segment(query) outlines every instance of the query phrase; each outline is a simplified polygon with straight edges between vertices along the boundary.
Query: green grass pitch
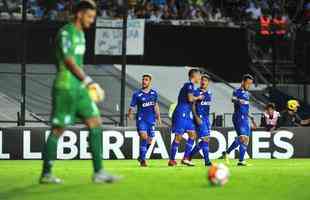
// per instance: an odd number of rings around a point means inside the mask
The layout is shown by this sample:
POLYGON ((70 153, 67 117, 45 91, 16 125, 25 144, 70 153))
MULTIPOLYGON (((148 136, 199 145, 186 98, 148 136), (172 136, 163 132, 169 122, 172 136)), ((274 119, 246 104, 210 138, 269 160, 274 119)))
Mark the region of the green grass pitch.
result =
POLYGON ((231 173, 230 181, 223 187, 211 187, 206 180, 206 168, 202 166, 202 161, 194 160, 199 165, 195 167, 188 167, 180 166, 173 168, 167 167, 167 160, 153 160, 149 161, 150 168, 140 168, 135 160, 126 160, 104 161, 106 169, 112 173, 124 176, 122 181, 113 185, 98 185, 91 183, 90 179, 92 170, 91 165, 91 161, 56 161, 54 171, 57 175, 65 180, 64 185, 38 185, 38 179, 41 169, 41 161, 0 161, 0 200, 93 200, 162 200, 201 200, 240 200, 244 199, 251 200, 310 200, 310 160, 304 159, 294 159, 290 160, 249 160, 253 166, 249 167, 238 167, 233 164, 229 166, 231 173))

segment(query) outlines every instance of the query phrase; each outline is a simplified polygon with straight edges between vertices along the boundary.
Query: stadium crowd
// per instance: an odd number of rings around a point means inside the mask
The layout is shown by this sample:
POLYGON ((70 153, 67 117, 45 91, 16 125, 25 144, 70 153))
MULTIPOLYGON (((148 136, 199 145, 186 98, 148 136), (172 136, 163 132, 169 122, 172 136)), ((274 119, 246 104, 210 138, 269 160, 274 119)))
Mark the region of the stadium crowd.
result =
MULTIPOLYGON (((192 20, 209 22, 224 22, 235 21, 256 20, 264 14, 271 15, 275 12, 281 12, 286 16, 290 16, 290 7, 281 0, 248 0, 244 1, 240 0, 185 0, 128 0, 129 12, 129 19, 140 18, 144 18, 150 21, 157 22, 165 20, 192 20)), ((28 12, 31 19, 63 20, 69 17, 75 3, 81 0, 28 0, 28 12)), ((99 16, 106 18, 118 18, 122 16, 122 10, 119 3, 123 1, 105 0, 96 0, 98 7, 99 16)), ((2 5, 0 4, 0 12, 2 18, 13 13, 17 18, 20 17, 21 10, 22 0, 2 0, 2 5), (4 11, 8 9, 8 13, 4 11)), ((310 11, 310 2, 305 3, 304 9, 310 11)))

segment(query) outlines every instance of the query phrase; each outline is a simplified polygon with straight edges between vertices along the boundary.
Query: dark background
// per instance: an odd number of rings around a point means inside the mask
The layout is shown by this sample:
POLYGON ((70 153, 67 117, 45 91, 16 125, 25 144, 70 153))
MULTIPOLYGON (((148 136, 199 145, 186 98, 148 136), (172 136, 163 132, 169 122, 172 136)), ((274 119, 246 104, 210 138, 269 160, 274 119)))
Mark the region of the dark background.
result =
MULTIPOLYGON (((182 26, 160 25, 146 24, 145 33, 145 54, 142 56, 127 56, 127 64, 155 65, 174 66, 195 66, 204 67, 229 81, 234 77, 238 79, 244 72, 248 71, 248 65, 249 59, 247 45, 247 33, 246 29, 193 26, 182 26)), ((50 64, 54 63, 54 39, 58 30, 63 24, 47 23, 38 22, 34 23, 28 23, 26 27, 27 32, 26 37, 26 53, 27 63, 36 64, 50 64)), ((15 24, 9 23, 0 25, 0 62, 5 63, 21 63, 22 53, 22 24, 15 24)), ((122 64, 122 56, 94 56, 95 27, 86 32, 87 45, 87 49, 85 57, 86 64, 122 64)))

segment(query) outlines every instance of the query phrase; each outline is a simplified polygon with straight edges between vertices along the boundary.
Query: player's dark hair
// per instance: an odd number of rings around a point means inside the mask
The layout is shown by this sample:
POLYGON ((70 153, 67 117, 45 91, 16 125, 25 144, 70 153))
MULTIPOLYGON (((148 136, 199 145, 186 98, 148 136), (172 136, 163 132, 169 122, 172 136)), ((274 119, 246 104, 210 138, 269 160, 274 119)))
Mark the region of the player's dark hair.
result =
POLYGON ((249 79, 254 81, 254 77, 252 75, 248 74, 244 74, 242 78, 242 81, 245 81, 249 79))
POLYGON ((188 73, 188 77, 191 78, 194 74, 199 73, 200 73, 200 70, 193 68, 195 69, 190 69, 188 73))
POLYGON ((271 103, 268 103, 265 107, 265 109, 273 108, 271 109, 275 110, 275 104, 270 102, 271 103))
POLYGON ((150 74, 143 74, 142 77, 143 78, 148 77, 151 81, 152 79, 152 75, 150 74))
POLYGON ((83 0, 81 1, 77 4, 75 6, 73 10, 73 13, 76 14, 81 11, 84 11, 89 9, 91 10, 95 10, 97 9, 96 5, 93 1, 87 0, 83 0))

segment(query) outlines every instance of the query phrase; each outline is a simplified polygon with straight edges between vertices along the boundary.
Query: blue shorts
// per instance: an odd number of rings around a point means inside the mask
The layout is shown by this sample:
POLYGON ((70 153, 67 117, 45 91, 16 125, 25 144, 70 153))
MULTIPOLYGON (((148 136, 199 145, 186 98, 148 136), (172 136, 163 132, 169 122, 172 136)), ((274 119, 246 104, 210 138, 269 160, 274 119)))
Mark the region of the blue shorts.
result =
POLYGON ((197 133, 199 138, 203 138, 207 136, 210 136, 210 127, 211 129, 210 125, 209 120, 202 120, 202 124, 200 125, 196 125, 196 131, 197 133))
POLYGON ((139 136, 142 132, 144 133, 146 132, 148 136, 148 137, 153 138, 155 137, 155 123, 151 123, 143 121, 138 121, 136 125, 139 136))
POLYGON ((249 121, 248 116, 240 115, 235 115, 234 113, 233 118, 233 124, 238 136, 244 135, 245 136, 250 136, 251 134, 251 129, 249 121))
POLYGON ((172 125, 172 133, 176 134, 177 135, 182 135, 187 132, 191 132, 195 131, 195 126, 192 114, 190 111, 190 113, 182 112, 175 111, 173 114, 172 125))

